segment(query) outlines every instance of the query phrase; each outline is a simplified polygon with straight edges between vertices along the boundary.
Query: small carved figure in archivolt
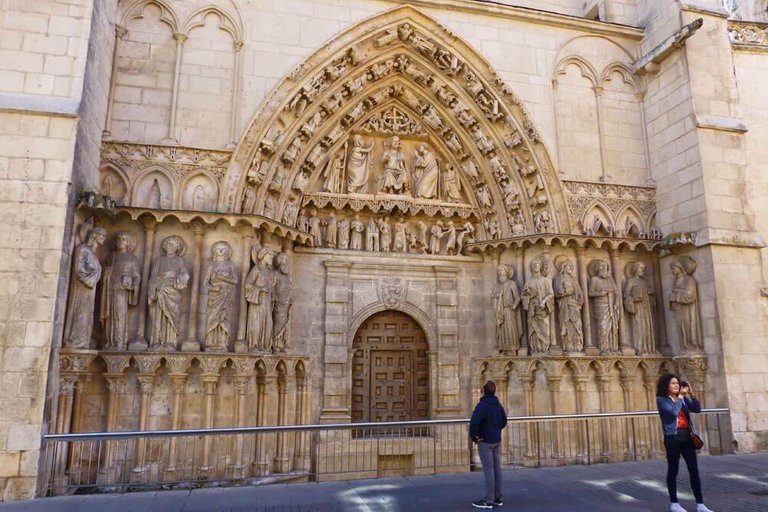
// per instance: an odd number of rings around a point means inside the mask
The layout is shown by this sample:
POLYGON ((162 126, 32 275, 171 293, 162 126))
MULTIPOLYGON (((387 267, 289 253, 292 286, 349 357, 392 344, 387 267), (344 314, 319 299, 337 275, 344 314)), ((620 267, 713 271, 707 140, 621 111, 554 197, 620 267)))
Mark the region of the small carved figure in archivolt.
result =
POLYGON ((445 248, 446 254, 451 255, 457 254, 457 230, 455 225, 453 221, 448 221, 447 225, 445 229, 446 241, 445 248))
POLYGON ((415 173, 414 177, 415 185, 415 197, 430 199, 437 198, 438 194, 438 184, 440 172, 438 160, 434 152, 430 150, 427 144, 421 144, 416 152, 414 163, 415 173))
POLYGON ((696 263, 694 259, 684 255, 678 260, 671 263, 670 267, 675 278, 672 287, 669 300, 670 306, 680 340, 680 349, 685 350, 691 348, 695 350, 701 350, 703 346, 698 299, 697 283, 693 275, 696 268, 696 263))
POLYGON ((444 228, 442 221, 438 220, 436 224, 430 229, 429 250, 429 254, 441 254, 441 244, 443 236, 448 232, 444 228))
POLYGON ((309 229, 309 225, 308 223, 309 219, 306 214, 306 210, 302 209, 297 219, 296 224, 297 229, 303 232, 307 233, 309 229))
POLYGON ((67 326, 63 344, 68 348, 89 349, 93 327, 96 287, 102 275, 102 267, 95 253, 98 246, 104 243, 106 239, 106 231, 99 227, 94 228, 84 225, 79 229, 86 234, 81 237, 82 242, 76 246, 73 255, 73 265, 70 283, 70 293, 68 307, 67 326))
POLYGON ((563 349, 567 352, 581 352, 584 344, 581 314, 584 298, 583 291, 575 275, 575 266, 572 260, 559 255, 555 260, 555 266, 558 272, 553 281, 554 294, 558 301, 560 333, 563 349))
POLYGON ((521 297, 523 306, 527 313, 527 318, 530 350, 532 354, 548 352, 551 343, 550 318, 554 311, 554 293, 551 280, 541 274, 542 264, 541 259, 533 259, 529 265, 531 276, 524 286, 521 297))
POLYGON ((518 285, 514 279, 514 271, 510 265, 499 265, 497 269, 497 282, 494 287, 491 298, 493 310, 495 314, 496 336, 498 347, 501 351, 515 351, 520 348, 523 335, 522 319, 520 310, 521 298, 518 285))
POLYGON ((343 193, 345 179, 344 174, 346 165, 347 143, 345 142, 341 149, 329 160, 324 171, 325 179, 323 186, 323 191, 339 194, 343 193))
POLYGON ((360 219, 358 214, 356 214, 354 219, 352 220, 350 228, 351 228, 351 234, 350 249, 355 250, 363 250, 363 235, 365 230, 365 226, 360 219))
POLYGON ((475 242, 475 226, 470 222, 466 222, 462 227, 457 236, 457 249, 458 253, 462 253, 465 244, 475 242))
POLYGON ((319 248, 323 246, 323 221, 317 215, 317 211, 312 209, 308 222, 309 233, 313 238, 314 246, 319 248))
POLYGON ((247 334, 248 346, 251 351, 267 351, 271 349, 273 334, 273 300, 274 284, 273 263, 274 253, 271 248, 261 247, 256 254, 254 261, 255 265, 248 275, 245 281, 245 296, 248 303, 247 320, 247 334))
POLYGON ((288 257, 286 253, 279 253, 274 258, 274 294, 273 327, 274 330, 272 352, 282 353, 286 351, 288 338, 287 331, 290 312, 292 304, 291 297, 291 281, 288 257))
POLYGON ((332 248, 336 248, 338 244, 338 223, 335 214, 331 212, 325 221, 326 227, 325 246, 332 248))
POLYGON ((230 244, 225 241, 217 241, 211 248, 211 262, 206 270, 203 286, 207 293, 207 301, 205 325, 205 351, 228 351, 231 334, 232 314, 235 309, 237 298, 237 286, 239 279, 237 266, 231 261, 232 251, 230 244))
POLYGON ((656 353, 655 330, 653 318, 653 290, 646 279, 646 265, 642 262, 630 262, 624 271, 627 278, 624 289, 623 298, 624 307, 630 318, 632 338, 637 355, 643 355, 656 353))
POLYGON ((126 350, 128 338, 128 316, 129 306, 136 306, 138 302, 141 277, 141 272, 139 262, 133 251, 136 247, 136 239, 133 233, 126 231, 119 231, 115 237, 115 249, 104 272, 101 299, 100 317, 105 333, 105 350, 126 350))
POLYGON ((385 193, 398 194, 404 192, 406 188, 406 183, 408 178, 406 166, 405 157, 400 148, 400 138, 394 135, 385 145, 386 148, 382 157, 383 171, 379 178, 380 182, 380 190, 385 193))
POLYGON ((618 289, 615 282, 610 273, 610 268, 608 262, 601 260, 594 260, 587 266, 590 277, 588 285, 588 294, 592 301, 592 309, 597 330, 598 345, 602 354, 619 354, 618 334, 620 313, 617 299, 618 289))
POLYGON ((164 239, 161 244, 162 254, 154 260, 148 285, 148 302, 152 329, 150 343, 151 349, 175 350, 180 333, 182 291, 187 288, 190 278, 190 274, 183 256, 186 250, 186 244, 179 236, 173 235, 164 239))
POLYGON ((366 193, 369 179, 370 157, 371 152, 374 146, 373 142, 367 144, 361 135, 354 135, 352 138, 352 145, 347 162, 347 184, 349 193, 366 193))

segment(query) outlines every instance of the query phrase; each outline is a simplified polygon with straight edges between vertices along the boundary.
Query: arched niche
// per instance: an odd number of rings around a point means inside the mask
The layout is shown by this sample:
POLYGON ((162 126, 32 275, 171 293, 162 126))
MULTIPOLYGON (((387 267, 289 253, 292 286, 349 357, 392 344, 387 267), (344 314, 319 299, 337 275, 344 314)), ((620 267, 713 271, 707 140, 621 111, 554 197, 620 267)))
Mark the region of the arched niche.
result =
POLYGON ((174 206, 175 190, 174 184, 165 170, 158 168, 149 168, 137 179, 133 188, 131 206, 155 209, 172 209, 174 206))
POLYGON ((128 194, 128 180, 123 171, 116 167, 111 165, 106 165, 100 169, 100 193, 111 197, 119 205, 123 205, 128 194))
MULTIPOLYGON (((484 236, 495 230, 494 238, 509 236, 516 221, 530 233, 535 232, 534 218, 544 210, 551 222, 537 225, 551 231, 571 232, 571 224, 560 184, 548 154, 519 101, 491 67, 474 49, 429 17, 408 5, 374 16, 339 35, 288 75, 259 109, 241 139, 228 170, 218 208, 224 211, 251 211, 280 220, 285 206, 306 195, 308 183, 320 183, 319 175, 329 162, 338 144, 362 129, 362 125, 378 108, 410 107, 416 118, 428 126, 430 143, 444 155, 461 175, 462 183, 472 183, 471 200, 487 228, 484 236)), ((382 171, 382 163, 373 161, 373 173, 382 171)))
POLYGON ((215 211, 215 206, 218 199, 218 184, 216 180, 204 171, 200 170, 190 175, 181 183, 180 190, 180 208, 185 210, 196 211, 215 211))
POLYGON ((583 234, 594 236, 614 236, 615 224, 609 209, 599 201, 595 201, 591 206, 587 208, 582 219, 582 228, 583 234))

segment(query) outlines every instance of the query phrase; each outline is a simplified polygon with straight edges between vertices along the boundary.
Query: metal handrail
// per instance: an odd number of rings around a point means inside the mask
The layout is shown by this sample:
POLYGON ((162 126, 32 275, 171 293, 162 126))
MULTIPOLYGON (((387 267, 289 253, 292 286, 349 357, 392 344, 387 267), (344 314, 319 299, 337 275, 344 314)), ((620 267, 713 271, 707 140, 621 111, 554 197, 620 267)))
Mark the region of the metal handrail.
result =
MULTIPOLYGON (((236 427, 201 429, 101 432, 93 432, 58 434, 47 434, 42 437, 46 441, 85 441, 135 439, 158 437, 170 437, 193 436, 224 434, 248 434, 278 432, 316 431, 384 428, 425 427, 439 425, 466 424, 470 421, 467 417, 457 419, 386 422, 344 423, 247 427, 236 427)), ((508 416, 508 423, 519 423, 573 419, 584 420, 602 418, 633 417, 643 417, 659 415, 657 411, 638 411, 634 412, 621 412, 528 416, 508 416)), ((712 414, 729 413, 729 408, 701 409, 702 414, 712 414)))

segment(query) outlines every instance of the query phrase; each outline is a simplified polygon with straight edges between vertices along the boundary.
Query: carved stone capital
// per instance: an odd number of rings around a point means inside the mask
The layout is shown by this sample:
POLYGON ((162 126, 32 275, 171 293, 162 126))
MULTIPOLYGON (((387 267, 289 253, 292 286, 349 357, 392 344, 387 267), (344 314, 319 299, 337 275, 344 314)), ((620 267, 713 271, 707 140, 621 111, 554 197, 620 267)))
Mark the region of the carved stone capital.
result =
POLYGON ((119 25, 115 25, 115 34, 118 39, 120 39, 124 38, 128 35, 129 31, 125 28, 119 25))
POLYGON ((70 396, 74 394, 75 387, 78 377, 74 375, 61 375, 59 383, 59 392, 60 396, 70 396))
POLYGON ((188 40, 188 36, 186 34, 180 33, 179 34, 178 32, 173 34, 173 38, 177 43, 177 45, 182 45, 188 40))

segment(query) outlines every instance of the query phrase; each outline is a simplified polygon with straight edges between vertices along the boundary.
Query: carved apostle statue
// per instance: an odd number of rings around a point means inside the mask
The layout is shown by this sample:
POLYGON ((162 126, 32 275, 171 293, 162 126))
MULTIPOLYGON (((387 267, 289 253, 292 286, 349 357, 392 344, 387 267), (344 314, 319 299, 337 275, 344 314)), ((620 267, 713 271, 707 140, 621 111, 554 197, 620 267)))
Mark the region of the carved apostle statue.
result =
POLYGON ((179 236, 173 235, 164 239, 161 244, 162 254, 154 260, 148 285, 148 302, 152 329, 150 341, 150 347, 154 349, 171 350, 176 350, 180 331, 180 326, 182 291, 187 288, 190 278, 190 274, 183 256, 187 246, 179 236))
POLYGON ((520 348, 523 335, 521 312, 520 308, 521 300, 519 288, 514 279, 514 270, 508 265, 499 265, 497 269, 497 280, 492 293, 492 308, 495 313, 496 335, 499 351, 515 351, 520 348))
POLYGON ((232 251, 230 244, 224 241, 217 241, 211 248, 211 261, 206 271, 203 285, 207 293, 207 303, 205 327, 205 351, 228 351, 231 336, 232 314, 236 310, 237 294, 237 286, 239 279, 237 266, 231 261, 232 251))
POLYGON ((554 279, 553 285, 555 296, 558 301, 559 313, 558 317, 563 350, 567 352, 580 352, 583 348, 584 343, 581 314, 584 298, 583 291, 575 275, 575 266, 572 260, 559 256, 555 261, 555 266, 558 272, 554 279))
POLYGON ((531 277, 525 284, 521 297, 524 308, 527 312, 527 317, 530 349, 532 353, 543 353, 548 351, 551 343, 550 318, 554 310, 554 295, 551 280, 541 275, 542 262, 538 259, 534 259, 529 266, 531 277))
POLYGON ((370 157, 371 152, 374 146, 373 142, 367 144, 361 135, 354 135, 352 138, 352 143, 347 163, 347 185, 349 193, 366 193, 369 179, 370 157))
POLYGON ((350 225, 351 234, 350 245, 350 249, 355 250, 363 250, 363 234, 365 230, 365 226, 364 225, 357 214, 356 214, 350 225))
POLYGON ((697 283, 693 275, 696 268, 696 261, 692 258, 685 256, 669 265, 675 278, 672 287, 669 300, 670 306, 680 339, 680 346, 682 350, 703 348, 703 341, 701 332, 698 300, 697 283))
POLYGON ((595 320, 599 350, 604 354, 619 354, 619 310, 617 297, 618 291, 616 284, 610 273, 610 268, 608 262, 601 260, 595 260, 590 263, 589 268, 590 279, 588 285, 588 295, 593 301, 592 309, 595 320))
POLYGON ((646 279, 646 265, 641 262, 630 262, 625 271, 628 277, 624 288, 623 299, 624 307, 630 318, 632 338, 637 355, 653 354, 657 352, 655 337, 655 331, 653 319, 653 291, 646 279))
POLYGON ((280 253, 275 256, 274 261, 275 270, 274 289, 273 328, 274 329, 273 342, 273 352, 281 353, 286 351, 287 345, 287 329, 291 306, 291 278, 290 278, 288 257, 286 253, 280 253))
POLYGON ((245 294, 248 305, 247 316, 247 339, 249 350, 254 351, 269 351, 272 345, 273 337, 273 299, 274 283, 273 262, 274 254, 271 248, 263 247, 257 251, 254 260, 255 265, 249 273, 245 281, 245 294))
POLYGON ((398 194, 402 193, 406 191, 406 184, 408 179, 406 166, 405 157, 400 147, 400 141, 399 137, 395 136, 385 143, 385 150, 382 157, 383 171, 379 178, 381 183, 380 189, 383 193, 398 194))
POLYGON ((111 257, 104 273, 101 297, 100 317, 105 333, 105 350, 116 350, 121 351, 126 349, 128 340, 128 314, 129 306, 136 306, 138 302, 141 277, 139 262, 134 253, 136 242, 135 236, 130 231, 119 231, 115 237, 115 252, 111 257))
POLYGON ((343 218, 338 221, 338 249, 349 249, 350 243, 350 224, 349 220, 343 218))
POLYGON ((91 340, 95 307, 95 301, 96 287, 102 275, 102 267, 95 253, 98 246, 104 243, 106 236, 106 231, 102 228, 98 227, 88 230, 88 226, 82 226, 80 231, 86 231, 81 243, 74 248, 72 273, 70 283, 70 293, 67 313, 67 326, 64 338, 64 345, 68 348, 89 349, 91 340))

